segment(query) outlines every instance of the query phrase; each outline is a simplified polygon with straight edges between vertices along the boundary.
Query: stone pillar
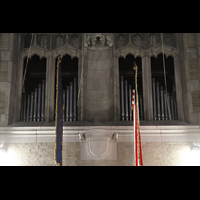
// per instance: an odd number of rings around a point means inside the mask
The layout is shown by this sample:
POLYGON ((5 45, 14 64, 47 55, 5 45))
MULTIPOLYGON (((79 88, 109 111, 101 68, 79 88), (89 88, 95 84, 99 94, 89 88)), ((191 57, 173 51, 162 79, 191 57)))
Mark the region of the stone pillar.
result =
POLYGON ((55 83, 55 58, 51 56, 50 55, 47 59, 46 66, 46 77, 45 94, 45 121, 50 122, 54 120, 54 101, 55 83))
POLYGON ((151 70, 150 57, 146 55, 147 56, 142 57, 142 72, 143 90, 143 98, 144 116, 144 120, 148 121, 153 120, 153 109, 152 92, 152 87, 151 74, 151 70))
POLYGON ((19 34, 15 33, 1 33, 0 36, 0 125, 4 126, 10 124, 14 122, 14 113, 16 93, 15 88, 16 90, 16 85, 18 57, 18 50, 19 34))
POLYGON ((87 48, 86 58, 87 62, 85 64, 86 86, 85 93, 86 91, 85 100, 84 120, 92 122, 102 123, 104 122, 113 121, 114 119, 113 106, 114 108, 113 95, 113 77, 114 73, 113 60, 113 52, 112 48, 92 49, 87 48))
POLYGON ((178 120, 183 121, 184 121, 183 103, 183 96, 181 83, 181 79, 180 68, 179 59, 177 55, 174 58, 174 74, 175 78, 176 94, 177 108, 178 120))
POLYGON ((179 39, 180 61, 180 65, 182 76, 183 98, 183 106, 185 118, 185 121, 192 124, 200 124, 200 104, 197 103, 200 102, 200 98, 198 94, 200 93, 200 82, 198 72, 198 53, 197 49, 198 45, 197 38, 198 38, 196 33, 181 33, 183 34, 179 34, 179 39))
POLYGON ((120 121, 120 90, 119 86, 120 88, 119 83, 119 58, 115 56, 114 69, 114 83, 113 87, 114 97, 113 96, 114 100, 114 120, 115 122, 120 121))

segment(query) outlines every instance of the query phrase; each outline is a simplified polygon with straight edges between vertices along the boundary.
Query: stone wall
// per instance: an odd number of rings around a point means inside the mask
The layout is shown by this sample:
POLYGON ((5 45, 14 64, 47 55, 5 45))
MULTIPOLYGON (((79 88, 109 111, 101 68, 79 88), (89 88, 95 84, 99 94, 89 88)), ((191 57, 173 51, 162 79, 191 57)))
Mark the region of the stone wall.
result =
POLYGON ((19 34, 9 33, 1 33, 0 36, 0 125, 7 125, 11 123, 13 123, 14 120, 13 115, 14 117, 14 111, 16 91, 16 78, 18 62, 18 41, 19 34))
MULTIPOLYGON (((199 165, 200 163, 198 157, 194 154, 192 154, 190 148, 191 144, 187 142, 183 142, 161 143, 155 142, 151 143, 142 143, 143 152, 144 166, 170 166, 199 165)), ((4 165, 35 166, 54 166, 54 143, 28 143, 24 144, 8 144, 6 148, 7 148, 7 154, 5 162, 0 161, 0 165, 4 165)), ((126 143, 120 142, 117 145, 117 160, 97 160, 89 161, 80 160, 80 143, 63 143, 63 166, 133 166, 133 143, 129 142, 126 143)))
POLYGON ((183 34, 179 34, 180 64, 182 80, 183 94, 183 105, 185 121, 191 124, 199 124, 200 122, 200 115, 198 107, 199 107, 198 99, 198 94, 200 91, 200 74, 199 57, 199 53, 200 35, 195 33, 181 33, 183 34))

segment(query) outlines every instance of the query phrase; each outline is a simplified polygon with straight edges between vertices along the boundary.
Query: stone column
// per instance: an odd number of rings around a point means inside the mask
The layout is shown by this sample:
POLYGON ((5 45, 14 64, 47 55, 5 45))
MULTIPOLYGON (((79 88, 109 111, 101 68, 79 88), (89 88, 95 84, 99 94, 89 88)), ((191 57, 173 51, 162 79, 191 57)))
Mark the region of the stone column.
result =
POLYGON ((143 98, 144 116, 144 120, 148 121, 153 120, 153 109, 152 92, 152 83, 151 78, 152 80, 151 74, 151 70, 150 57, 146 55, 143 57, 142 58, 142 72, 143 90, 143 98))
POLYGON ((114 73, 113 60, 113 52, 112 48, 92 49, 87 49, 87 56, 86 60, 87 60, 85 67, 86 79, 86 88, 84 117, 86 121, 101 123, 115 120, 114 119, 113 106, 114 108, 113 95, 113 77, 114 73))
POLYGON ((55 58, 51 56, 50 55, 47 59, 46 66, 46 77, 45 94, 45 121, 50 122, 54 120, 54 101, 55 83, 55 58))
POLYGON ((15 88, 16 90, 16 85, 18 57, 18 50, 19 34, 13 33, 1 33, 0 36, 0 125, 8 125, 14 122, 14 117, 15 103, 16 93, 15 88))
POLYGON ((200 102, 200 98, 198 94, 199 92, 200 94, 200 84, 198 76, 198 56, 197 45, 198 47, 196 33, 181 33, 183 34, 179 34, 179 39, 180 61, 180 65, 182 76, 183 99, 183 106, 185 118, 185 121, 192 124, 200 124, 200 105, 198 105, 198 102, 200 102))
POLYGON ((174 74, 175 78, 176 94, 177 108, 178 120, 183 121, 184 121, 183 103, 183 96, 182 92, 181 79, 180 68, 179 59, 177 55, 174 58, 174 74))
POLYGON ((114 61, 115 59, 114 66, 114 83, 113 87, 114 97, 113 96, 114 100, 114 120, 115 122, 120 121, 120 96, 119 81, 119 58, 115 56, 114 61))

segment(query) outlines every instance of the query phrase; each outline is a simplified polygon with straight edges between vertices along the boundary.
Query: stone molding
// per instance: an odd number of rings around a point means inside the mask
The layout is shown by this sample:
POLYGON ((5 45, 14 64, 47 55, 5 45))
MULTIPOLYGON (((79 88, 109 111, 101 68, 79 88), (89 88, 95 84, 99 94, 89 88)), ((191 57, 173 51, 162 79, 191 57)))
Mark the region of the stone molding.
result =
MULTIPOLYGON (((115 55, 117 58, 121 57, 126 58, 127 55, 130 54, 134 56, 135 58, 139 56, 139 57, 143 58, 146 54, 149 57, 153 56, 157 58, 157 57, 161 52, 162 54, 162 47, 160 46, 155 48, 151 48, 147 50, 145 50, 141 48, 135 46, 131 44, 128 44, 128 45, 122 48, 116 50, 115 55)), ((177 49, 176 49, 172 47, 164 46, 164 55, 165 53, 166 57, 171 56, 175 58, 178 54, 177 49)))
MULTIPOLYGON (((76 127, 74 126, 68 127, 70 126, 63 126, 63 142, 79 142, 81 143, 88 142, 92 137, 95 141, 95 135, 101 138, 109 138, 110 142, 115 134, 116 140, 112 140, 115 142, 133 142, 133 126, 80 126, 76 127), (82 134, 85 134, 85 140, 81 140, 82 134), (95 134, 96 131, 99 134, 95 134)), ((141 126, 141 138, 142 142, 185 142, 200 141, 200 126, 196 125, 189 125, 185 126, 141 126)), ((41 143, 45 142, 46 143, 55 142, 55 127, 41 126, 35 127, 0 127, 0 141, 3 143, 41 143)))

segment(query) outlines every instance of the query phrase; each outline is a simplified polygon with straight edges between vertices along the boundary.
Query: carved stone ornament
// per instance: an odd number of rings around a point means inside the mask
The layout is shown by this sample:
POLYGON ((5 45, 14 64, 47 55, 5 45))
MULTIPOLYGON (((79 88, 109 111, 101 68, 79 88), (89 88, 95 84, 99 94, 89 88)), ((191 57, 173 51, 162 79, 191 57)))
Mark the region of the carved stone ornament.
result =
POLYGON ((112 47, 113 45, 113 39, 112 34, 106 33, 86 33, 85 46, 86 47, 91 48, 95 48, 93 49, 98 48, 98 49, 101 48, 112 47))
POLYGON ((68 44, 74 48, 81 49, 81 41, 82 43, 81 37, 81 33, 69 33, 67 34, 68 36, 68 44))
POLYGON ((141 47, 143 47, 143 35, 140 33, 134 33, 132 34, 132 38, 133 42, 132 40, 134 46, 141 47))
POLYGON ((108 130, 94 129, 92 130, 88 130, 80 136, 81 148, 81 156, 80 154, 81 160, 117 160, 117 147, 118 137, 118 133, 116 133, 112 134, 112 132, 108 130))

